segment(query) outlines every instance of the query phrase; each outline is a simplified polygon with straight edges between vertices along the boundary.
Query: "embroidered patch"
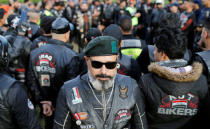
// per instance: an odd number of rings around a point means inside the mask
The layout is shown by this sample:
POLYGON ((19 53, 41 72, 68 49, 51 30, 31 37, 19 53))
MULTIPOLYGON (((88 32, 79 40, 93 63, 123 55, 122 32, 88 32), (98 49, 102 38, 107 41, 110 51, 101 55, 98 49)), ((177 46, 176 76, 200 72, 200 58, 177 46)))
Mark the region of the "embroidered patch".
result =
POLYGON ((54 77, 56 72, 56 66, 54 57, 51 54, 47 53, 42 53, 38 55, 35 59, 35 68, 34 66, 35 75, 39 80, 40 85, 43 86, 50 86, 50 79, 54 77))
POLYGON ((171 115, 189 116, 193 116, 193 115, 197 114, 198 102, 198 97, 190 93, 187 94, 179 96, 176 96, 168 95, 163 98, 159 107, 158 108, 158 114, 171 115))
POLYGON ((43 72, 54 73, 54 75, 56 71, 55 68, 55 61, 53 56, 48 53, 43 53, 39 55, 36 57, 36 71, 39 72, 43 72))
POLYGON ((78 112, 80 113, 75 113, 73 114, 76 120, 84 120, 88 119, 88 113, 86 112, 78 112))
POLYGON ((73 113, 73 115, 76 120, 76 125, 80 125, 79 126, 83 123, 82 122, 81 120, 85 120, 88 119, 88 113, 86 112, 81 112, 77 113, 73 113))
POLYGON ((123 99, 127 98, 128 97, 127 92, 128 90, 127 85, 123 90, 121 87, 119 88, 120 94, 119 96, 123 99))
POLYGON ((50 86, 50 75, 41 75, 41 86, 50 86))
POLYGON ((116 113, 115 118, 115 123, 118 123, 129 120, 130 118, 131 120, 131 114, 129 110, 127 109, 121 109, 116 113))
POLYGON ((80 97, 79 92, 77 87, 73 87, 75 88, 72 88, 73 94, 72 93, 73 97, 72 103, 75 104, 82 103, 82 99, 80 97))
POLYGON ((117 51, 117 42, 116 41, 112 41, 111 43, 112 49, 112 53, 116 53, 117 51))
POLYGON ((27 101, 29 109, 34 110, 34 106, 30 100, 28 99, 27 101))
POLYGON ((86 125, 80 125, 80 128, 83 129, 95 129, 95 126, 93 125, 88 124, 86 125))

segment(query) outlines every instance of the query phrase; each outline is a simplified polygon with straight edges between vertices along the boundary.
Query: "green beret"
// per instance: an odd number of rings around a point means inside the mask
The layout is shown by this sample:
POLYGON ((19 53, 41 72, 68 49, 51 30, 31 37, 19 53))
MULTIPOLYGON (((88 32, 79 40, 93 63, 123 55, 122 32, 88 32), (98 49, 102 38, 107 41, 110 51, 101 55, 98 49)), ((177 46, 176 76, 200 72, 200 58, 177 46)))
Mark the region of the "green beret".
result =
POLYGON ((85 50, 85 55, 88 56, 95 56, 112 55, 117 55, 118 53, 118 40, 113 37, 109 36, 98 36, 100 37, 96 37, 96 38, 91 40, 88 44, 85 50))

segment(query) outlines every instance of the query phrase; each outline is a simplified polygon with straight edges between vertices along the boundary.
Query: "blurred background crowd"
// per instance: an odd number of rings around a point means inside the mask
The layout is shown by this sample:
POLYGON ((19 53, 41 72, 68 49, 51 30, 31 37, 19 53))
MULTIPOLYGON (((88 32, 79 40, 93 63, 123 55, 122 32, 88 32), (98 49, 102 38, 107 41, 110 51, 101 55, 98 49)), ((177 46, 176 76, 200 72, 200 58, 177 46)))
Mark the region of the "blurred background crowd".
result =
MULTIPOLYGON (((17 25, 10 25, 13 24, 17 24, 18 20, 14 22, 16 18, 20 18, 20 16, 26 14, 30 23, 32 31, 32 37, 29 39, 32 41, 43 33, 40 28, 40 22, 43 16, 47 16, 64 17, 71 23, 71 27, 72 31, 70 37, 71 43, 74 44, 74 48, 77 52, 81 52, 84 47, 84 39, 87 32, 89 28, 94 27, 98 28, 102 33, 104 28, 111 24, 119 24, 119 19, 121 15, 129 15, 132 19, 132 34, 137 37, 146 41, 147 44, 153 44, 153 37, 155 36, 156 32, 160 25, 160 18, 167 12, 175 14, 180 20, 181 24, 181 28, 188 38, 188 48, 193 51, 199 51, 195 44, 199 39, 200 34, 203 26, 201 21, 205 17, 209 17, 210 4, 208 0, 193 0, 189 1, 179 0, 171 0, 167 1, 163 0, 117 0, 118 1, 106 0, 103 1, 99 0, 56 0, 49 0, 35 1, 25 0, 23 1, 13 0, 8 1, 4 1, 0 2, 0 15, 1 13, 0 20, 1 34, 6 35, 7 32, 5 32, 9 26, 15 26, 12 28, 16 29, 17 25)), ((24 20, 23 16, 20 20, 24 20)))

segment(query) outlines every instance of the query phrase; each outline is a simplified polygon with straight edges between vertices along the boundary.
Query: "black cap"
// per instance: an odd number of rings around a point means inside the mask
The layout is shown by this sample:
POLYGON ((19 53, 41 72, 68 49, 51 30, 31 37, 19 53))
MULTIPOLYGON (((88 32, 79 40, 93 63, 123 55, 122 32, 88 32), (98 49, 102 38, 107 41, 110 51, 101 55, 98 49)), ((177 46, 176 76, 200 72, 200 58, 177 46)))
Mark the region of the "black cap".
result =
POLYGON ((6 12, 3 8, 0 8, 0 19, 2 19, 6 12))
POLYGON ((99 29, 95 28, 89 28, 87 33, 86 37, 88 41, 88 42, 93 39, 97 37, 102 35, 99 29))
POLYGON ((122 37, 122 33, 119 26, 115 24, 113 24, 109 25, 106 29, 105 27, 103 35, 106 36, 111 36, 115 38, 120 42, 121 42, 122 37))
POLYGON ((69 31, 70 31, 70 26, 68 21, 66 20, 68 19, 63 18, 59 18, 55 20, 52 24, 52 32, 58 34, 63 34, 69 31))
POLYGON ((55 16, 43 16, 40 23, 41 29, 42 27, 46 34, 47 32, 47 34, 51 33, 52 28, 52 24, 54 20, 55 22, 56 18, 55 16))

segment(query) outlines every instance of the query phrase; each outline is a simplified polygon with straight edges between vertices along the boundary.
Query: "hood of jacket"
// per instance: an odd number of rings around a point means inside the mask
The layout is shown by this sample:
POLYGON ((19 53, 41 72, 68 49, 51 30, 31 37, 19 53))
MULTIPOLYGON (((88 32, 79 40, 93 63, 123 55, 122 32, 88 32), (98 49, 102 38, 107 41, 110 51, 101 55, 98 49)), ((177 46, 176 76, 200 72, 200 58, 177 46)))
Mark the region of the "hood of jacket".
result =
POLYGON ((177 82, 190 82, 198 80, 202 73, 202 65, 200 63, 196 62, 192 65, 187 65, 183 66, 184 62, 181 60, 177 61, 178 60, 174 61, 169 61, 158 63, 160 62, 155 63, 151 63, 148 68, 150 72, 155 74, 159 76, 160 77, 165 78, 165 79, 177 82))

